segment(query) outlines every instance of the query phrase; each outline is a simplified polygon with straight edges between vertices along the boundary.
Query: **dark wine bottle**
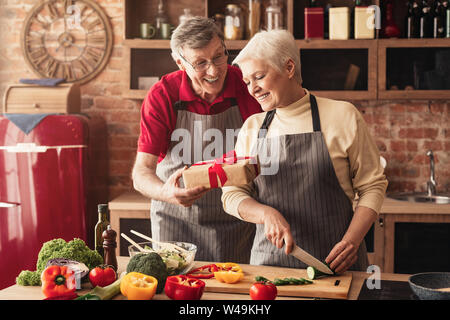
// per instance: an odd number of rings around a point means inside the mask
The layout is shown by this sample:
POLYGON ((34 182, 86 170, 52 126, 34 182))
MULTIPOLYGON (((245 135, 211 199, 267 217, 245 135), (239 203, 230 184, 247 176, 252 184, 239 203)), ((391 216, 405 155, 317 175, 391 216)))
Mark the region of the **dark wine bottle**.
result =
POLYGON ((423 0, 422 3, 422 13, 420 19, 420 38, 432 38, 433 34, 433 20, 431 7, 428 2, 429 1, 423 0))
POLYGON ((440 0, 436 0, 433 5, 433 38, 443 38, 445 35, 445 16, 446 14, 443 6, 440 0))
POLYGON ((413 5, 415 2, 411 0, 407 1, 407 14, 405 18, 405 38, 415 38, 414 33, 415 16, 413 10, 413 5))

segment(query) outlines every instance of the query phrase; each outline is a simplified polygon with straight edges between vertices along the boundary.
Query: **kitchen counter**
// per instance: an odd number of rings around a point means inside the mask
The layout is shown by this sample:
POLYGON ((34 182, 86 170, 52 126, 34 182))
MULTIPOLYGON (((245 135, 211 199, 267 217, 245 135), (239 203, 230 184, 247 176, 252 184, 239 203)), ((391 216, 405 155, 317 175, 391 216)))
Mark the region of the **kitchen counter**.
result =
POLYGON ((450 216, 450 204, 445 204, 423 203, 415 203, 404 201, 397 200, 389 198, 385 198, 381 209, 379 214, 444 214, 450 216))
MULTIPOLYGON (((0 300, 41 300, 44 298, 40 287, 26 287, 14 285, 0 291, 0 300)), ((362 287, 365 283, 365 280, 372 275, 364 272, 351 272, 353 277, 348 297, 349 300, 357 300, 362 287)), ((201 300, 249 300, 250 296, 247 294, 223 293, 204 292, 201 300)), ((385 280, 405 282, 409 279, 409 275, 403 274, 395 274, 381 273, 381 280, 385 280)), ((125 270, 130 257, 122 257, 118 257, 119 273, 125 270)), ((153 300, 168 300, 169 298, 163 293, 154 296, 153 300)), ((84 284, 84 289, 77 291, 79 295, 86 293, 90 290, 90 284, 84 284)), ((277 300, 295 300, 304 299, 306 298, 288 297, 277 297, 277 300)), ((209 263, 199 261, 195 263, 195 267, 209 263)), ((122 300, 127 299, 120 294, 113 299, 122 300)), ((246 266, 242 264, 244 271, 246 266)))

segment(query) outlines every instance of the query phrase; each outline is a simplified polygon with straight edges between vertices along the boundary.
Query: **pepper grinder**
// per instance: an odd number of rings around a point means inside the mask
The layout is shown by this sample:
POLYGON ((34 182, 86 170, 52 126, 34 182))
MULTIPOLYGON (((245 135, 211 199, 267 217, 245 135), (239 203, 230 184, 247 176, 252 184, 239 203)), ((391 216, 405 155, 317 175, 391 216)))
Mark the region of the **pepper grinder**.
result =
POLYGON ((103 240, 104 258, 104 262, 106 265, 110 265, 114 267, 114 268, 117 273, 117 269, 118 265, 115 251, 117 246, 117 244, 116 240, 117 234, 111 227, 111 225, 108 225, 106 230, 105 230, 102 235, 104 242, 103 240))

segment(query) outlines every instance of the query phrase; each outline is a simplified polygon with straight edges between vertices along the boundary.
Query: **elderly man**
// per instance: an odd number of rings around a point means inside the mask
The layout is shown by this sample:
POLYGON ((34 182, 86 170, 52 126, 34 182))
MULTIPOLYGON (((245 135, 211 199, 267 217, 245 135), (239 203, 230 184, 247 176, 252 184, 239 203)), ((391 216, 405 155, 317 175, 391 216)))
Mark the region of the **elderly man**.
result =
POLYGON ((132 174, 135 189, 151 199, 151 228, 153 238, 162 241, 176 240, 194 243, 198 246, 196 260, 225 261, 248 263, 255 230, 255 226, 224 213, 221 204, 221 190, 200 187, 188 189, 184 188, 181 177, 186 165, 219 157, 224 153, 233 149, 238 130, 250 115, 261 112, 260 105, 248 92, 239 69, 227 64, 228 54, 224 44, 222 32, 211 19, 196 17, 181 24, 174 30, 171 40, 172 56, 180 70, 165 75, 149 91, 143 103, 141 113, 141 132, 138 142, 137 156, 132 174))

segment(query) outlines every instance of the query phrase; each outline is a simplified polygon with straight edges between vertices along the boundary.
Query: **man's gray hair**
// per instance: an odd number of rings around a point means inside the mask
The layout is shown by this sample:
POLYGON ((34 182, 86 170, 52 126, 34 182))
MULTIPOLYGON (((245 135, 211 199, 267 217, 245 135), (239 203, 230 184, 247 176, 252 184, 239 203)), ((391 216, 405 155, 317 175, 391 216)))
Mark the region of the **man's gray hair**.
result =
POLYGON ((285 67, 286 62, 290 59, 295 63, 295 70, 294 77, 299 84, 302 84, 300 56, 299 49, 292 34, 286 30, 272 30, 270 31, 261 31, 257 33, 252 37, 244 48, 240 52, 234 60, 232 64, 238 64, 248 59, 255 59, 262 60, 281 72, 285 67))
POLYGON ((223 42, 224 38, 223 33, 217 25, 212 19, 199 16, 196 16, 185 21, 176 28, 173 33, 171 39, 170 44, 172 52, 172 57, 176 60, 180 51, 184 48, 197 49, 206 47, 212 39, 216 36, 220 38, 223 42))

